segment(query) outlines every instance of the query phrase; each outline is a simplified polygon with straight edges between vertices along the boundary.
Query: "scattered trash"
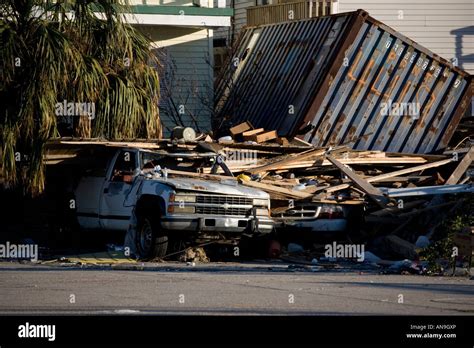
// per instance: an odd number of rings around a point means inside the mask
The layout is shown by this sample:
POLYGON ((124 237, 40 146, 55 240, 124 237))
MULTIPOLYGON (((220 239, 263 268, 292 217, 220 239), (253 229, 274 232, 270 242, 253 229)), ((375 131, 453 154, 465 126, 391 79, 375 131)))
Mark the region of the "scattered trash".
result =
POLYGON ((425 272, 426 268, 422 263, 416 262, 410 261, 412 260, 404 259, 406 260, 397 261, 391 265, 388 269, 389 273, 404 274, 421 274, 425 272))
POLYGON ((185 262, 189 265, 194 266, 196 262, 206 263, 210 262, 209 258, 208 258, 204 249, 200 247, 198 248, 189 248, 180 256, 180 260, 181 262, 185 262))

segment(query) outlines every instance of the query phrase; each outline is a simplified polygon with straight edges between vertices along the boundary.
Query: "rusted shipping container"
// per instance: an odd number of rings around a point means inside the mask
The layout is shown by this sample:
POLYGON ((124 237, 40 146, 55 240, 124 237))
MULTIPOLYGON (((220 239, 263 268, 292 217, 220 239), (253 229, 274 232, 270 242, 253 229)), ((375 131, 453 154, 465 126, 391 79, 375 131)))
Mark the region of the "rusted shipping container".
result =
POLYGON ((298 136, 317 146, 339 145, 344 144, 357 149, 364 149, 411 153, 430 153, 447 146, 461 118, 468 108, 471 96, 471 75, 371 17, 363 9, 355 12, 244 29, 240 36, 231 61, 216 82, 216 113, 215 126, 221 129, 249 119, 254 126, 271 130, 276 129, 280 136, 298 136))

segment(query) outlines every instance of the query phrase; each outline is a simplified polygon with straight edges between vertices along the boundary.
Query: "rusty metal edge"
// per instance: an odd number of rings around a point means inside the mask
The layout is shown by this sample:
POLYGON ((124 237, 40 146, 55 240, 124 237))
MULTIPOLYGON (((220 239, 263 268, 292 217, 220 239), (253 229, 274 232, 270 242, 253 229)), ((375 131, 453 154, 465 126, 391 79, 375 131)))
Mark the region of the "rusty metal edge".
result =
MULTIPOLYGON (((461 107, 458 107, 454 114, 443 135, 440 139, 440 143, 443 143, 443 140, 450 139, 444 142, 448 144, 454 134, 466 111, 466 109, 463 110, 461 107)), ((466 78, 467 83, 466 89, 462 95, 459 100, 459 105, 462 105, 464 103, 470 104, 470 101, 474 95, 473 88, 474 90, 474 76, 469 74, 466 78)))

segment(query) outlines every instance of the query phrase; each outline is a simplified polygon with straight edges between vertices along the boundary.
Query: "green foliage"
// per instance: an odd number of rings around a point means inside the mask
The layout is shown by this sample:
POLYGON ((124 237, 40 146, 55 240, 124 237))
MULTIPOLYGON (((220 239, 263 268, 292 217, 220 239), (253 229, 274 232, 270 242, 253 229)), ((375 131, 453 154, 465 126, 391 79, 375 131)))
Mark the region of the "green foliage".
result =
POLYGON ((446 219, 436 231, 432 238, 433 242, 426 248, 420 252, 420 257, 428 262, 428 270, 434 273, 438 273, 442 271, 441 267, 437 260, 443 259, 446 260, 451 260, 452 258, 454 244, 453 240, 455 234, 461 232, 465 227, 474 225, 474 198, 470 194, 463 202, 458 209, 454 212, 450 218, 446 219))
MULTIPOLYGON (((128 8, 117 0, 57 0, 7 0, 0 3, 0 96, 2 106, 0 110, 1 158, 2 176, 9 185, 20 185, 27 193, 38 194, 44 190, 44 170, 43 157, 45 145, 49 139, 60 136, 56 106, 57 102, 88 103, 95 105, 95 118, 84 123, 90 127, 89 136, 109 139, 138 138, 158 138, 162 135, 158 111, 159 81, 157 71, 152 67, 158 64, 145 37, 126 22, 124 16, 128 8), (20 154, 22 161, 18 161, 14 154, 20 154)), ((77 122, 84 117, 76 117, 77 122)))

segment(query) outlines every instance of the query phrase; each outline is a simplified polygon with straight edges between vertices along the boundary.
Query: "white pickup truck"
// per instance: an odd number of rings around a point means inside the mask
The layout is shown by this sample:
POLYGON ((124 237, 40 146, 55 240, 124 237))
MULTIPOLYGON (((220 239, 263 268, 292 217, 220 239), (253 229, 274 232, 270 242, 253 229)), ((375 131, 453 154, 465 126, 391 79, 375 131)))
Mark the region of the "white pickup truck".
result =
POLYGON ((262 191, 240 185, 235 180, 211 181, 180 175, 174 176, 168 172, 174 170, 196 172, 196 168, 217 165, 221 162, 215 153, 150 151, 133 148, 119 148, 108 151, 102 167, 91 169, 82 176, 74 192, 76 203, 76 213, 78 222, 81 228, 85 229, 127 232, 126 244, 134 255, 144 259, 164 256, 171 252, 172 243, 189 237, 197 240, 220 239, 237 239, 244 234, 252 235, 265 234, 273 231, 274 223, 270 216, 270 196, 262 191))

